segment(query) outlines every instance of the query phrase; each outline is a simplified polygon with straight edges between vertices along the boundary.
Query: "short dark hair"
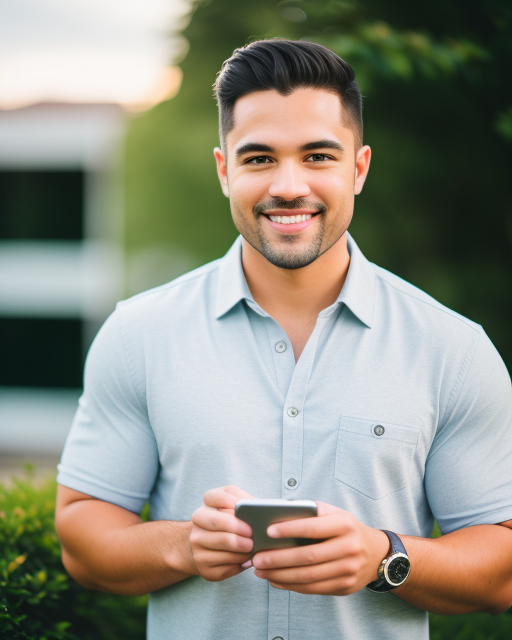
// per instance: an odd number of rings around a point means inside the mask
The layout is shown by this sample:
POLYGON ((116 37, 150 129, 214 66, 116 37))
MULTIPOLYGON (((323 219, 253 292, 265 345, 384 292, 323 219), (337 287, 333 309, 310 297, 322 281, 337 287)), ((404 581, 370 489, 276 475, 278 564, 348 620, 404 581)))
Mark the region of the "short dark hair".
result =
POLYGON ((348 63, 328 48, 312 42, 281 39, 271 39, 252 42, 247 46, 236 49, 231 57, 224 62, 214 84, 214 95, 217 101, 219 112, 219 134, 222 147, 225 147, 227 135, 234 126, 234 107, 237 100, 246 94, 264 90, 276 90, 282 95, 288 95, 297 88, 319 88, 338 94, 348 117, 348 125, 353 128, 356 149, 360 147, 363 139, 362 98, 360 90, 356 82, 354 70, 348 63))

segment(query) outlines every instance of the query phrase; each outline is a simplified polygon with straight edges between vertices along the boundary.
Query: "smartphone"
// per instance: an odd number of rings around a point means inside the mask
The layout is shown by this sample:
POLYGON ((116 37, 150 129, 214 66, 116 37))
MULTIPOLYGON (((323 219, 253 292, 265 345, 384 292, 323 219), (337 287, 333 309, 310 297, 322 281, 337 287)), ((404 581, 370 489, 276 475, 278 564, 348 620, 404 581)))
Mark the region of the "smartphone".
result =
POLYGON ((252 555, 264 550, 301 546, 321 542, 321 539, 297 538, 270 538, 266 533, 269 526, 274 523, 297 519, 317 516, 317 506, 315 501, 306 499, 242 499, 235 504, 235 516, 251 525, 253 533, 252 537, 253 545, 252 555))

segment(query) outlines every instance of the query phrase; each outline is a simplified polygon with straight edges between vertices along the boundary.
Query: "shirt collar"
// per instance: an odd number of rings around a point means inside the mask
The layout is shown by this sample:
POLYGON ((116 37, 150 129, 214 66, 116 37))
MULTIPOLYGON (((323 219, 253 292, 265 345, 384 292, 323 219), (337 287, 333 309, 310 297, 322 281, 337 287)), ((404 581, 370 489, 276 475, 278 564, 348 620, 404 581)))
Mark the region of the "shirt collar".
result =
MULTIPOLYGON (((350 234, 347 231, 347 244, 350 257, 350 265, 344 285, 334 305, 345 304, 358 319, 371 329, 373 321, 375 297, 375 272, 373 267, 364 256, 350 234)), ((227 253, 221 260, 218 275, 218 284, 215 316, 218 320, 242 300, 247 300, 252 306, 256 304, 247 284, 241 261, 242 239, 240 235, 227 253)))
POLYGON ((375 295, 375 284, 376 276, 374 267, 365 257, 350 234, 346 231, 347 239, 347 245, 350 258, 350 264, 346 279, 341 291, 338 297, 337 302, 345 304, 358 319, 371 329, 374 317, 375 295))
POLYGON ((242 237, 238 236, 234 243, 226 254, 221 260, 218 275, 217 295, 215 316, 217 320, 225 314, 239 302, 244 299, 253 301, 253 297, 247 284, 242 265, 242 237))

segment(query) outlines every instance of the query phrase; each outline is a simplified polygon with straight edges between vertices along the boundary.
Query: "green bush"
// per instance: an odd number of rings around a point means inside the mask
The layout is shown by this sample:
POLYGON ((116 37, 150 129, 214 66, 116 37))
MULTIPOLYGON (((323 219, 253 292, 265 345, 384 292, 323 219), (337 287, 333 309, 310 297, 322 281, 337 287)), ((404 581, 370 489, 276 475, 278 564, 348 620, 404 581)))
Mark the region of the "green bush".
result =
POLYGON ((143 640, 145 636, 145 624, 147 597, 129 598, 82 588, 67 575, 60 558, 60 547, 54 526, 54 518, 56 483, 54 477, 37 486, 30 478, 22 480, 14 478, 9 486, 0 486, 0 640, 121 640, 143 640))
MULTIPOLYGON (((68 577, 60 558, 60 547, 54 526, 54 518, 56 483, 53 477, 38 485, 28 479, 14 479, 9 486, 0 486, 0 640, 143 640, 145 636, 147 597, 130 598, 84 589, 68 577)), ((507 613, 497 616, 481 613, 459 616, 431 616, 431 640, 510 640, 512 636, 512 616, 507 613)), ((142 518, 147 519, 148 513, 146 508, 142 518)), ((439 535, 439 531, 434 529, 433 536, 439 535)))
POLYGON ((430 640, 510 640, 512 637, 512 616, 508 612, 497 616, 485 613, 475 613, 456 616, 446 616, 430 615, 430 640))

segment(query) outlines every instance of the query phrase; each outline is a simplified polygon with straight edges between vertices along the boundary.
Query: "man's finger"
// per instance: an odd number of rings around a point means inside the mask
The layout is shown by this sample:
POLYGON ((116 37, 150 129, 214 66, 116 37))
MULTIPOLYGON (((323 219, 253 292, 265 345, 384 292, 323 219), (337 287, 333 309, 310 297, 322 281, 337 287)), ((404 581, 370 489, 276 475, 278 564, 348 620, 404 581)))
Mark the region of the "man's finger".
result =
POLYGON ((241 488, 234 485, 227 485, 222 488, 226 491, 237 497, 237 502, 239 498, 240 499, 250 499, 254 497, 255 496, 253 496, 242 489, 241 488))
POLYGON ((255 576, 283 585, 291 584, 295 585, 310 584, 326 580, 330 580, 336 578, 341 581, 345 578, 349 578, 353 576, 353 569, 342 560, 334 560, 332 561, 313 566, 295 567, 263 570, 256 568, 255 576))
POLYGON ((348 513, 338 507, 316 500, 318 517, 319 516, 321 517, 335 513, 348 513))
POLYGON ((252 554, 248 553, 241 553, 229 551, 215 550, 204 548, 196 548, 194 555, 194 559, 197 565, 212 567, 221 567, 227 565, 238 565, 240 566, 250 560, 252 554))
POLYGON ((307 584, 282 584, 272 581, 268 581, 274 588, 286 590, 304 594, 329 595, 348 595, 354 592, 353 586, 349 585, 345 587, 341 586, 338 578, 329 579, 307 584))
POLYGON ((238 501, 245 498, 251 498, 252 496, 238 487, 232 485, 228 485, 223 487, 212 489, 205 492, 203 496, 203 501, 205 505, 215 508, 222 508, 233 509, 238 501))
POLYGON ((252 537, 252 530, 249 525, 231 514, 226 513, 214 508, 208 507, 204 505, 194 512, 191 519, 194 524, 203 529, 210 531, 220 531, 238 535, 248 538, 252 537))
POLYGON ((275 568, 296 567, 320 564, 344 557, 343 551, 340 551, 340 543, 332 537, 322 542, 315 544, 298 547, 292 547, 284 549, 262 551, 256 554, 253 559, 253 565, 259 569, 275 568))
POLYGON ((353 520, 344 516, 344 512, 339 510, 335 512, 321 517, 302 518, 274 524, 267 528, 267 532, 270 537, 280 538, 285 537, 302 537, 323 539, 343 535, 353 530, 353 520))
POLYGON ((220 532, 203 532, 203 535, 199 532, 194 539, 195 545, 216 552, 224 551, 239 554, 250 554, 253 547, 253 541, 249 538, 230 533, 220 532))

